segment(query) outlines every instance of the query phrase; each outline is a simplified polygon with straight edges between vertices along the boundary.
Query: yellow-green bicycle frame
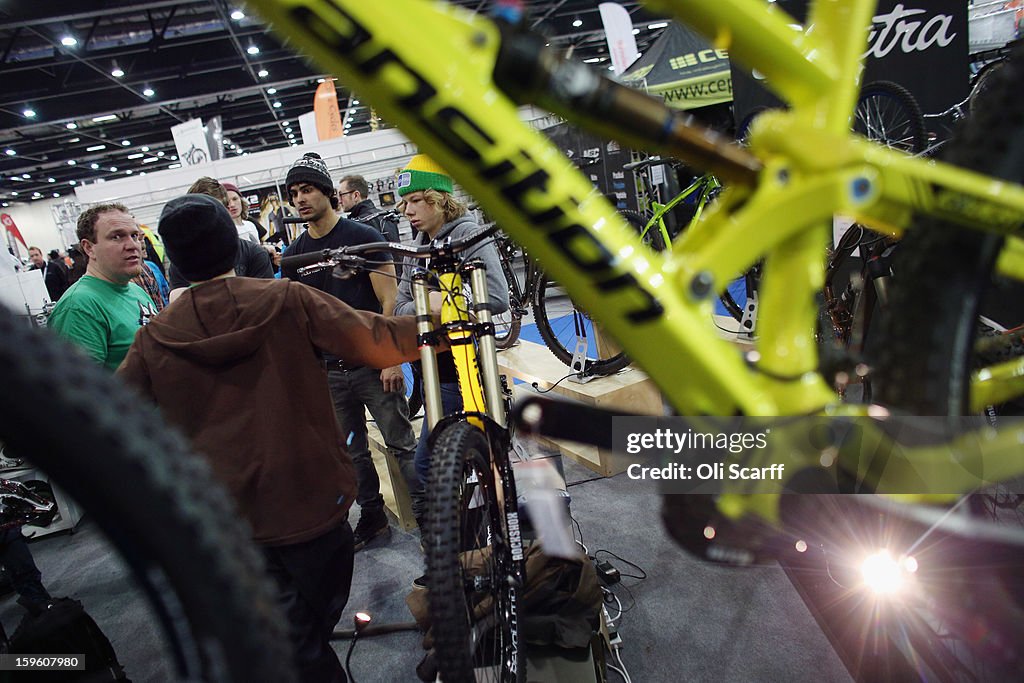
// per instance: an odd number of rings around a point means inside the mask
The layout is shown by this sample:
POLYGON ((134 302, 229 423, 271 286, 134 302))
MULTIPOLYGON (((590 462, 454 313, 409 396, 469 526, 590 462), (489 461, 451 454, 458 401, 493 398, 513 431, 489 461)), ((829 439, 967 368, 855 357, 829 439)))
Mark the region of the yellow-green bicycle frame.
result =
MULTIPOLYGON (((874 0, 812 0, 806 32, 783 12, 761 0, 659 1, 649 3, 698 28, 739 62, 764 74, 770 87, 791 105, 788 111, 761 115, 750 130, 749 147, 759 165, 740 179, 726 177, 728 188, 701 221, 680 238, 671 253, 658 254, 643 245, 610 205, 552 144, 520 121, 516 106, 493 81, 502 35, 491 20, 453 6, 421 0, 394 0, 377 5, 351 0, 252 0, 251 4, 296 46, 343 80, 455 176, 505 230, 537 257, 583 308, 593 312, 636 362, 646 369, 679 414, 787 415, 820 412, 838 400, 817 372, 814 293, 822 287, 825 245, 833 215, 846 215, 874 228, 899 234, 919 212, 972 227, 1016 236, 1024 223, 1024 188, 935 162, 912 158, 851 136, 849 129, 874 0), (710 322, 713 298, 729 282, 764 257, 757 352, 746 356, 718 335, 710 322)), ((643 138, 647 151, 685 157, 677 145, 648 141, 644 131, 589 118, 591 111, 556 111, 630 145, 643 138)), ((1000 260, 1002 272, 1024 273, 1019 247, 1000 260)))

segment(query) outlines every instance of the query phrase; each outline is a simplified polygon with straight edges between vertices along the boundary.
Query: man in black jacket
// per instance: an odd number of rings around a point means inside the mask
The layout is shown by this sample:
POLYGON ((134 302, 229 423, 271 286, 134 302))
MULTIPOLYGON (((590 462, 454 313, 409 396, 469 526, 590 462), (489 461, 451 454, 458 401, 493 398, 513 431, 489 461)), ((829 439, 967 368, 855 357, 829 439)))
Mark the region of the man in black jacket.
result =
MULTIPOLYGON (((369 189, 368 184, 364 177, 359 175, 350 175, 343 178, 339 183, 338 196, 342 211, 346 212, 349 219, 370 225, 378 230, 388 242, 401 242, 398 226, 398 220, 393 211, 379 209, 369 197, 369 189)), ((402 271, 402 264, 396 260, 395 265, 396 273, 400 278, 402 271)))

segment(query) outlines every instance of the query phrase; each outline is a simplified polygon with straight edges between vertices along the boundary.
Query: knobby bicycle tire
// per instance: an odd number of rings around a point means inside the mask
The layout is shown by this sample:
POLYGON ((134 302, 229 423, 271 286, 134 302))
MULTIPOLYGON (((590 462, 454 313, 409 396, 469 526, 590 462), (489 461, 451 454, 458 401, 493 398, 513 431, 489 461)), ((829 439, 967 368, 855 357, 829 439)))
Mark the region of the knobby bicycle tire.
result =
POLYGON ((525 682, 525 659, 516 608, 521 602, 520 589, 510 572, 513 560, 508 544, 503 512, 497 501, 488 440, 482 431, 466 422, 460 420, 445 427, 435 441, 428 492, 426 561, 431 623, 441 678, 448 683, 473 683, 492 680, 504 683, 525 682), (471 502, 480 503, 480 507, 470 508, 471 502))
POLYGON ((854 114, 854 130, 871 140, 892 148, 902 150, 912 154, 921 153, 926 147, 927 135, 921 110, 916 100, 908 90, 897 83, 889 81, 875 81, 864 86, 861 91, 854 114))
POLYGON ((566 315, 552 318, 553 294, 548 293, 556 285, 543 276, 538 281, 534 291, 533 312, 538 331, 549 350, 563 363, 577 373, 602 376, 612 374, 626 367, 631 362, 623 351, 607 357, 590 357, 594 352, 591 346, 596 345, 595 329, 588 314, 580 309, 569 299, 570 310, 566 315), (564 328, 567 339, 587 339, 588 355, 582 367, 573 367, 573 353, 561 339, 559 333, 564 328), (558 331, 554 326, 555 319, 560 321, 558 331), (570 320, 572 327, 569 331, 570 320))
POLYGON ((184 438, 164 425, 156 409, 143 404, 107 372, 49 332, 32 328, 0 305, 0 375, 4 388, 0 395, 0 438, 12 452, 41 468, 92 516, 124 557, 144 591, 164 631, 179 680, 296 681, 283 616, 248 527, 235 516, 226 491, 214 480, 207 463, 191 452, 184 438))
MULTIPOLYGON (((618 212, 636 232, 638 235, 642 234, 648 222, 649 218, 635 211, 624 209, 618 212)), ((643 237, 643 241, 656 251, 664 251, 666 247, 664 237, 661 232, 658 225, 653 225, 643 237)))
MULTIPOLYGON (((1004 238, 950 225, 935 219, 923 219, 920 227, 909 232, 902 242, 899 285, 893 291, 891 308, 898 313, 885 318, 882 328, 884 343, 879 359, 876 395, 885 403, 919 415, 966 415, 970 410, 970 385, 972 372, 978 360, 979 314, 985 314, 990 304, 1006 301, 1012 296, 1019 303, 1019 283, 1011 283, 994 276, 994 267, 1004 238), (1016 294, 1008 296, 1005 290, 1016 287, 1016 294)), ((991 86, 982 96, 984 100, 944 149, 944 161, 1017 183, 1024 182, 1024 94, 1018 86, 1024 76, 1024 49, 1018 48, 1011 59, 993 75, 991 86)), ((1004 603, 1024 617, 1018 570, 1022 557, 1010 566, 994 563, 984 568, 985 577, 976 579, 1008 594, 1004 603)), ((970 496, 965 507, 975 519, 987 523, 1004 523, 1007 517, 1019 526, 1020 514, 996 517, 988 503, 998 501, 999 492, 986 491, 970 496)), ((1009 680, 1006 669, 992 672, 992 656, 975 656, 972 665, 986 673, 1009 680)), ((1018 662, 1009 677, 1020 678, 1022 665, 1018 662)), ((1006 499, 1019 506, 1021 498, 1006 499)))
POLYGON ((527 303, 521 299, 526 295, 521 293, 521 289, 518 285, 518 279, 513 266, 513 262, 515 246, 510 240, 507 244, 496 244, 503 273, 509 286, 509 309, 505 313, 492 315, 495 332, 495 342, 497 349, 502 350, 512 347, 518 339, 521 331, 522 315, 527 303))

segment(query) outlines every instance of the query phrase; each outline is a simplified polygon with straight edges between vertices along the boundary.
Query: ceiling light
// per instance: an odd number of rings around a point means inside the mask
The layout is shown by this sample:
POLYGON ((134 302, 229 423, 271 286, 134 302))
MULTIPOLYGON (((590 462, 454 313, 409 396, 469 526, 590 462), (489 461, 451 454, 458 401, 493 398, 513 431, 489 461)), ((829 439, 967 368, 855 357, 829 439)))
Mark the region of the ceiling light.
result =
POLYGON ((37 115, 35 111, 31 108, 27 108, 22 111, 23 115, 27 118, 33 118, 37 115))
POLYGON ((111 168, 110 166, 110 171, 113 172, 117 172, 117 170, 118 170, 116 166, 112 166, 111 168))
POLYGON ((580 18, 576 17, 573 21, 571 26, 579 28, 578 27, 582 26, 583 22, 580 18))
POLYGON ((245 14, 240 10, 235 9, 230 15, 231 19, 236 21, 240 21, 245 18, 245 14))
POLYGON ((257 55, 260 51, 259 47, 254 44, 248 46, 246 52, 250 55, 257 55))
POLYGON ((80 142, 81 138, 79 137, 75 137, 68 140, 68 143, 75 143, 80 142))
POLYGON ((31 175, 27 173, 22 174, 22 176, 23 179, 30 179, 31 177, 31 175))
POLYGON ((273 104, 273 107, 276 108, 280 108, 282 105, 283 104, 279 101, 275 101, 273 104))
POLYGON ((594 57, 594 58, 585 59, 583 63, 596 63, 602 61, 602 58, 598 57, 594 57))
POLYGON ((129 140, 122 140, 121 145, 124 146, 130 146, 130 144, 131 144, 129 140))
POLYGON ((0 204, 0 206, 4 207, 8 207, 9 205, 9 203, 7 202, 2 202, 2 204, 0 204))
POLYGON ((69 181, 69 184, 73 186, 77 184, 77 181, 73 179, 69 181))
POLYGON ((116 78, 120 78, 124 77, 125 73, 117 64, 118 63, 114 62, 112 70, 111 75, 116 78))
POLYGON ((270 88, 268 88, 267 93, 272 95, 277 93, 277 89, 272 87, 270 88))
POLYGON ((636 28, 632 29, 632 35, 637 35, 640 33, 640 29, 636 28))
POLYGON ((98 144, 100 145, 96 145, 89 147, 86 148, 86 151, 92 152, 94 151, 98 151, 102 150, 106 148, 106 144, 98 144))
POLYGON ((17 191, 13 191, 11 192, 12 196, 19 196, 19 192, 17 191))
POLYGON ((325 82, 325 79, 323 78, 318 78, 317 81, 318 84, 321 83, 325 82))
POLYGON ((288 133, 288 138, 290 139, 294 139, 295 137, 294 133, 290 133, 289 135, 288 133))
POLYGON ((146 174, 146 172, 144 171, 142 171, 138 174, 141 176, 147 175, 146 174))
POLYGON ((36 198, 40 197, 42 196, 40 192, 39 193, 38 191, 33 193, 33 197, 36 198))
POLYGON ((140 148, 142 152, 147 152, 151 149, 147 146, 143 146, 140 148))
POLYGON ((171 158, 171 160, 176 160, 178 159, 177 155, 173 155, 169 158, 171 158))
POLYGON ((141 158, 145 156, 144 153, 139 152, 139 153, 132 154, 127 156, 127 159, 131 160, 132 159, 136 159, 141 158))
POLYGON ((168 169, 173 169, 180 168, 182 164, 178 163, 173 163, 175 164, 170 164, 168 167, 168 169))
POLYGON ((54 177, 49 177, 47 180, 48 183, 52 183, 56 182, 54 177))
POLYGON ((59 198, 61 195, 58 193, 56 192, 51 195, 55 198, 59 198))
POLYGON ((284 129, 286 133, 290 133, 292 132, 292 128, 291 127, 287 127, 284 129))
POLYGON ((657 23, 650 24, 646 27, 650 30, 653 30, 661 28, 664 28, 668 26, 668 22, 659 22, 657 23))
POLYGON ((65 124, 66 128, 70 130, 74 130, 78 127, 76 123, 72 122, 68 122, 70 123, 65 124))
POLYGON ((266 78, 269 74, 269 73, 266 69, 262 69, 258 71, 257 75, 261 78, 266 78))
POLYGON ((133 172, 132 168, 125 171, 127 175, 131 175, 133 172))
POLYGON ((357 99, 354 99, 352 103, 354 105, 359 105, 360 103, 361 102, 357 99))
POLYGON ((9 156, 14 156, 18 153, 14 150, 9 148, 5 150, 5 154, 9 156))
POLYGON ((67 35, 61 38, 61 44, 66 47, 72 47, 78 44, 77 39, 72 36, 67 35))
POLYGON ((145 97, 152 97, 155 95, 155 91, 150 87, 146 87, 142 92, 145 97))
POLYGON ((71 159, 73 160, 69 160, 65 163, 70 166, 76 165, 76 160, 71 159))
POLYGON ((109 115, 104 115, 92 118, 92 122, 98 123, 115 120, 118 116, 111 114, 109 115))
POLYGON ((163 157, 165 154, 166 153, 162 151, 158 151, 157 153, 157 157, 163 157))
POLYGON ((93 163, 89 165, 91 169, 95 170, 99 169, 99 165, 97 163, 93 163))
POLYGON ((141 163, 145 164, 154 162, 159 161, 159 157, 149 157, 144 159, 141 163))

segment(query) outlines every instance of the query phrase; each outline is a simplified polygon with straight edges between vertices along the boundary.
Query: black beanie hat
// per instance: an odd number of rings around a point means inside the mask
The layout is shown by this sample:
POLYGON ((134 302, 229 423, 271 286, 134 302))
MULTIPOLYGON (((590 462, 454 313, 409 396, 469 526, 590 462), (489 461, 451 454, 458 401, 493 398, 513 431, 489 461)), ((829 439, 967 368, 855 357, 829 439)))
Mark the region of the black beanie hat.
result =
POLYGON ((324 194, 329 196, 334 193, 333 183, 326 164, 320 156, 313 152, 308 152, 291 166, 286 177, 285 186, 286 192, 293 184, 308 183, 322 190, 324 194))
POLYGON ((164 206, 159 219, 158 231, 165 247, 169 259, 178 269, 183 277, 191 282, 205 281, 225 273, 234 268, 239 245, 238 232, 232 218, 222 203, 205 194, 187 194, 171 200, 164 206))

